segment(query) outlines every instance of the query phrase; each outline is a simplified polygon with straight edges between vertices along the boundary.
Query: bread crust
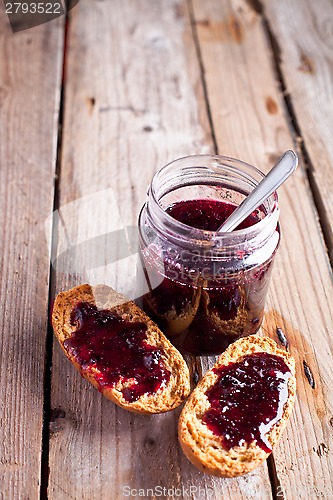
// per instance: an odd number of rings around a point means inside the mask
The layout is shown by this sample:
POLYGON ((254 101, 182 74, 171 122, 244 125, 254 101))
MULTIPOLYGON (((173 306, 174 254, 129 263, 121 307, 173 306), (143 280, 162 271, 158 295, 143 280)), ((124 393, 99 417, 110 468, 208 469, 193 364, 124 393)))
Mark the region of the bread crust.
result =
MULTIPOLYGON (((259 466, 269 455, 253 441, 227 450, 223 447, 221 439, 212 432, 202 421, 202 416, 210 406, 208 399, 205 393, 210 387, 214 385, 219 376, 210 369, 194 390, 185 405, 180 416, 178 429, 180 445, 188 459, 201 471, 219 477, 236 477, 247 473, 259 466)), ((253 335, 248 337, 240 339, 232 344, 228 348, 219 358, 213 368, 239 361, 243 356, 254 353, 263 352, 281 356, 291 371, 292 375, 288 380, 288 398, 285 404, 282 417, 271 429, 266 436, 272 448, 276 445, 287 423, 293 408, 296 390, 295 363, 294 359, 288 352, 278 349, 277 344, 269 338, 259 337, 253 335)))
POLYGON ((190 393, 190 380, 188 367, 181 355, 163 334, 151 319, 131 301, 126 300, 124 296, 105 285, 98 285, 93 287, 88 284, 82 284, 68 291, 59 293, 55 300, 52 315, 52 323, 55 334, 65 354, 82 376, 86 379, 106 397, 119 406, 131 412, 143 414, 162 413, 178 407, 190 393), (112 388, 100 387, 93 373, 97 372, 96 368, 83 369, 72 354, 65 348, 64 343, 74 333, 75 328, 70 321, 71 313, 78 302, 87 302, 95 305, 100 309, 107 309, 120 316, 125 320, 131 322, 144 322, 147 326, 147 339, 148 343, 162 349, 162 358, 166 367, 171 373, 170 379, 166 386, 162 387, 154 394, 144 394, 136 401, 130 403, 125 400, 121 391, 132 382, 119 382, 112 388))

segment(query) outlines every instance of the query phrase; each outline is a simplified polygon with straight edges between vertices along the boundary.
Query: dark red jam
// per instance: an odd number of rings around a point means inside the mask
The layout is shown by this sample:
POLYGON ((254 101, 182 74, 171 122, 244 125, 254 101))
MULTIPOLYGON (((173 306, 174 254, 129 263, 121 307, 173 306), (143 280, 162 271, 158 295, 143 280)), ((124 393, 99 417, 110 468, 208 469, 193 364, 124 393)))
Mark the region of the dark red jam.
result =
MULTIPOLYGON (((177 220, 192 227, 197 228, 202 230, 217 231, 222 224, 232 214, 236 207, 234 204, 227 202, 211 199, 203 199, 201 200, 187 200, 176 203, 168 207, 166 211, 168 213, 177 220)), ((245 229, 255 224, 260 221, 259 210, 256 210, 245 219, 236 229, 245 229)))
MULTIPOLYGON (((171 246, 162 247, 163 271, 156 264, 156 258, 143 253, 141 255, 144 272, 138 279, 148 283, 150 291, 136 300, 138 305, 147 312, 180 351, 191 354, 217 354, 223 352, 230 343, 243 336, 257 333, 262 321, 264 312, 264 303, 271 271, 272 255, 262 264, 246 268, 242 268, 238 271, 221 266, 214 258, 206 262, 204 257, 189 255, 184 251, 171 246), (198 271, 198 274, 193 273, 193 269, 198 271)), ((165 211, 178 221, 199 229, 215 231, 229 216, 237 206, 225 201, 210 199, 179 201, 168 207, 165 211)), ((264 208, 260 207, 246 218, 237 229, 243 229, 254 225, 265 216, 264 208)))
POLYGON ((228 450, 233 447, 254 441, 267 453, 271 453, 271 447, 266 435, 275 423, 279 421, 283 414, 283 409, 288 397, 288 380, 291 375, 289 368, 281 357, 265 353, 257 353, 246 356, 239 362, 212 370, 218 375, 218 379, 212 388, 205 393, 210 403, 211 407, 203 416, 202 420, 214 434, 222 438, 223 447, 228 450))
POLYGON ((65 349, 72 354, 83 369, 89 371, 94 367, 94 376, 101 389, 107 387, 113 387, 119 382, 130 382, 129 386, 122 390, 124 399, 128 402, 135 401, 145 394, 154 393, 168 382, 170 378, 170 372, 166 368, 161 356, 161 351, 147 342, 147 328, 145 324, 140 322, 128 322, 107 310, 98 310, 96 306, 89 303, 81 302, 76 305, 71 315, 71 323, 77 328, 71 337, 64 342, 65 349))

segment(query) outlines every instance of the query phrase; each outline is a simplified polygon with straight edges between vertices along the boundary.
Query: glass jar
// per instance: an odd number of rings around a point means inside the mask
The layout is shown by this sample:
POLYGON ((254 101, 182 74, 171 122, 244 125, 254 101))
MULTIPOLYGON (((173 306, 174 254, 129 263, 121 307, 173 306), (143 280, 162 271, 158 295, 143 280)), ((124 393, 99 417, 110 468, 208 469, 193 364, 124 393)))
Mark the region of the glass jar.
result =
POLYGON ((224 351, 228 345, 237 339, 257 332, 263 320, 265 300, 272 268, 272 262, 280 240, 278 198, 275 192, 252 214, 243 228, 227 233, 217 233, 217 229, 226 218, 223 213, 233 211, 265 175, 256 168, 236 159, 219 156, 198 155, 181 158, 166 165, 155 174, 148 190, 148 196, 139 216, 139 263, 137 277, 137 304, 155 321, 170 340, 181 352, 196 355, 218 354, 224 351))

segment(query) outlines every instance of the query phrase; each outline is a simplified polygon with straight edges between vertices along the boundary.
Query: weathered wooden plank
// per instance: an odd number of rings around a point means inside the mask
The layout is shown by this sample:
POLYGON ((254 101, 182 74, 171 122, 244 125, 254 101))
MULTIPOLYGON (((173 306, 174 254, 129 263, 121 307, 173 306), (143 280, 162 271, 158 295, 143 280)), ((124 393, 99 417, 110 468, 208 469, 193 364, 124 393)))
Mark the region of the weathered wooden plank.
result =
POLYGON ((298 0, 274 2, 265 0, 263 4, 269 25, 278 42, 280 49, 280 64, 286 87, 286 93, 289 97, 295 114, 300 133, 311 162, 310 174, 313 181, 318 204, 321 210, 321 220, 327 237, 332 260, 333 258, 333 146, 332 141, 333 119, 333 97, 332 93, 333 83, 332 67, 333 61, 333 3, 329 0, 320 0, 315 2, 298 0))
POLYGON ((0 271, 1 278, 0 351, 1 378, 0 395, 0 497, 7 499, 39 498, 40 485, 44 389, 45 346, 48 321, 49 258, 47 244, 51 239, 50 231, 45 235, 44 221, 52 211, 53 205, 55 162, 58 126, 58 117, 62 62, 63 23, 61 19, 40 27, 13 35, 2 9, 0 23, 0 161, 1 166, 0 201, 1 250, 0 271))
MULTIPOLYGON (((135 223, 139 209, 145 198, 147 185, 156 169, 170 160, 183 155, 213 150, 203 93, 200 71, 186 2, 179 0, 164 2, 119 0, 111 2, 82 1, 73 11, 69 32, 63 148, 60 182, 60 231, 66 226, 66 232, 60 232, 61 242, 67 238, 72 244, 113 229, 104 222, 117 210, 104 210, 98 202, 106 196, 105 189, 113 189, 123 224, 128 225, 135 223), (75 206, 65 206, 71 201, 88 195, 92 198, 81 199, 79 212, 75 216, 75 206), (95 207, 89 211, 90 200, 94 198, 95 207), (93 221, 89 219, 89 213, 93 213, 93 221)), ((125 486, 135 490, 160 487, 171 491, 163 497, 172 498, 172 490, 184 487, 183 498, 271 498, 271 492, 266 465, 246 477, 228 481, 218 480, 199 473, 182 454, 177 442, 177 421, 180 410, 159 416, 145 417, 126 413, 103 398, 78 376, 61 352, 59 346, 55 344, 52 374, 52 404, 54 420, 51 424, 49 498, 126 498, 125 486)), ((74 261, 64 260, 62 270, 58 269, 56 287, 58 291, 88 279, 94 282, 101 280, 122 289, 123 283, 118 286, 116 278, 129 277, 130 267, 115 269, 101 266, 103 272, 84 268, 85 258, 100 254, 103 244, 99 240, 74 270, 74 261)), ((116 226, 121 223, 116 215, 116 226)), ((147 499, 153 495, 146 492, 147 499)))
MULTIPOLYGON (((283 490, 288 498, 312 498, 318 496, 328 498, 332 490, 332 464, 330 460, 332 445, 332 427, 331 423, 333 406, 331 361, 333 344, 331 335, 333 292, 330 269, 305 173, 301 164, 299 169, 280 191, 282 239, 270 289, 266 323, 263 330, 273 336, 277 341, 276 327, 281 327, 289 340, 289 347, 297 362, 298 396, 294 414, 278 448, 274 453, 280 486, 278 493, 283 490), (311 387, 304 371, 304 360, 311 369, 315 382, 315 389, 311 387)), ((283 151, 293 145, 285 113, 284 102, 273 75, 271 50, 259 15, 250 6, 251 2, 237 0, 228 2, 210 0, 206 2, 194 0, 193 5, 215 134, 220 153, 243 158, 266 171, 283 151)), ((279 25, 284 21, 276 16, 273 22, 279 25)), ((299 3, 299 9, 309 14, 305 7, 299 3)), ((297 35, 300 39, 304 33, 303 27, 297 35)), ((288 10, 288 16, 292 17, 295 10, 288 10)), ((315 106, 315 100, 309 106, 315 106)))

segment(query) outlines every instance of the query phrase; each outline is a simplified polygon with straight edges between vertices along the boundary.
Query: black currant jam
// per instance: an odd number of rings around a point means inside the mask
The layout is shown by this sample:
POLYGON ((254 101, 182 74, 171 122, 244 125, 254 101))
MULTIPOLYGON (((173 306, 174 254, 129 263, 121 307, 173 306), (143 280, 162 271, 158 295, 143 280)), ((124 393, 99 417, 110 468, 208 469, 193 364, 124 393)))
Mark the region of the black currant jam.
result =
POLYGON ((238 160, 216 156, 198 155, 177 160, 167 165, 155 174, 148 192, 148 198, 140 213, 139 220, 140 238, 136 296, 138 305, 149 315, 182 353, 197 355, 219 354, 238 338, 256 333, 262 323, 266 296, 274 258, 280 238, 276 192, 243 221, 236 230, 226 233, 217 233, 218 229, 245 197, 264 176, 260 171, 238 160))
POLYGON ((279 421, 283 414, 284 405, 288 398, 288 380, 291 375, 289 368, 281 357, 262 352, 245 356, 240 362, 230 364, 213 370, 218 375, 218 379, 212 387, 205 393, 210 403, 211 407, 203 416, 202 420, 214 434, 221 437, 223 448, 228 449, 255 441, 265 452, 270 453, 271 447, 266 435, 275 423, 279 421))
POLYGON ((71 315, 71 322, 76 328, 71 337, 64 342, 65 349, 74 356, 84 370, 93 371, 100 388, 115 387, 118 382, 128 382, 127 387, 121 391, 126 402, 134 402, 143 395, 154 393, 168 382, 170 378, 170 372, 166 367, 161 357, 161 351, 147 342, 147 328, 144 323, 126 321, 107 310, 98 310, 96 306, 90 303, 80 302, 75 307, 71 315))
MULTIPOLYGON (((217 231, 219 228, 233 212, 237 207, 233 204, 225 201, 205 199, 198 199, 194 200, 184 200, 167 207, 166 212, 178 221, 195 228, 210 231, 217 231)), ((255 224, 260 221, 259 214, 260 208, 248 216, 236 229, 245 229, 255 224)))

